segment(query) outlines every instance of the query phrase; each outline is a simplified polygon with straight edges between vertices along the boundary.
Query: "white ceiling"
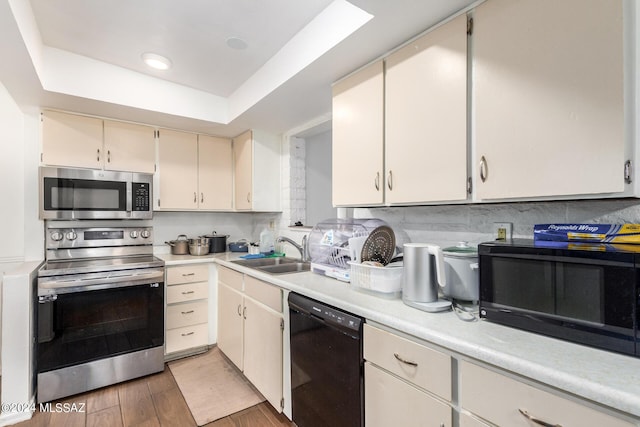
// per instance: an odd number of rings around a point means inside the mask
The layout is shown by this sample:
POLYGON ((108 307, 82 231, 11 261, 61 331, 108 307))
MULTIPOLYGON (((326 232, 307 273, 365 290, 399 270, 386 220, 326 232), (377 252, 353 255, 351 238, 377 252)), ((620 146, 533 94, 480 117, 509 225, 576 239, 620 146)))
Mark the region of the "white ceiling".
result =
POLYGON ((332 82, 384 54, 452 14, 472 4, 475 0, 242 0, 64 0, 0 0, 0 53, 5 58, 0 69, 0 81, 23 109, 48 107, 225 136, 234 136, 248 128, 257 128, 280 133, 301 127, 322 117, 330 117, 332 82), (163 54, 172 59, 173 67, 165 72, 146 69, 139 55, 148 51, 163 54), (226 45, 227 37, 239 37, 249 45, 245 50, 233 50, 226 45))

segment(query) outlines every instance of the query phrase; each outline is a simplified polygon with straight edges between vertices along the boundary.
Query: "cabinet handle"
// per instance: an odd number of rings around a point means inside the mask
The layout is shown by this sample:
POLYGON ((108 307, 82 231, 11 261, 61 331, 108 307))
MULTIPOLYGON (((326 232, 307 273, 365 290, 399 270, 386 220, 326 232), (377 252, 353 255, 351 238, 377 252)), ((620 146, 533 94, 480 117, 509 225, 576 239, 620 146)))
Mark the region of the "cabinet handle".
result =
POLYGON ((378 192, 380 190, 379 183, 380 176, 380 172, 376 172, 375 187, 378 192))
POLYGON ((387 184, 390 191, 391 190, 393 189, 392 178, 392 171, 389 171, 388 176, 387 184))
POLYGON ((194 197, 193 202, 196 203, 197 203, 197 194, 198 193, 194 192, 194 197))
POLYGON ((181 336, 186 337, 184 336, 189 336, 194 334, 193 330, 192 332, 184 333, 181 334, 181 336))
POLYGON ((110 150, 108 150, 107 153, 107 162, 110 163, 110 150))
POLYGON ((242 306, 239 304, 237 308, 238 315, 241 316, 242 316, 242 306))
POLYGON ((201 198, 200 203, 203 203, 204 201, 204 196, 202 191, 201 194, 201 198))
POLYGON ((247 202, 249 202, 250 204, 251 200, 251 193, 249 193, 251 192, 247 193, 247 202))
POLYGON ((394 357, 399 361, 405 364, 416 367, 418 366, 418 363, 411 361, 409 361, 401 357, 398 353, 394 353, 394 357))
POLYGON ((525 410, 518 408, 519 412, 525 417, 532 422, 538 425, 545 427, 563 427, 559 424, 555 424, 547 423, 531 415, 525 410))
POLYGON ((488 165, 486 160, 484 156, 482 156, 480 160, 480 166, 479 164, 480 174, 480 178, 482 182, 485 182, 488 177, 488 165))
POLYGON ((99 163, 100 159, 100 149, 97 149, 97 160, 99 163))
POLYGON ((187 311, 182 311, 181 314, 185 315, 194 313, 194 310, 191 310, 187 311))
POLYGON ((185 274, 183 272, 182 276, 184 277, 193 276, 196 274, 193 272, 185 274))
POLYGON ((193 291, 183 291, 182 294, 185 295, 192 294, 195 292, 193 291))
POLYGON ((242 315, 243 319, 246 319, 246 306, 245 306, 242 311, 242 315))

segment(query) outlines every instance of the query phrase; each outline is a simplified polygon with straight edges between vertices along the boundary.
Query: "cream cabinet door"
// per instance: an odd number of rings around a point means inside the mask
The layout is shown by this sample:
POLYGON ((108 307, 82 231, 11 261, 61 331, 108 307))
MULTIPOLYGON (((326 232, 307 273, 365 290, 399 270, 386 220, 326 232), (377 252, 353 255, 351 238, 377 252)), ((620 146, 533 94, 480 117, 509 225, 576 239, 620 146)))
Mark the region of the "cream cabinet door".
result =
POLYGON ((154 135, 155 129, 149 126, 106 120, 104 122, 104 168, 108 170, 137 172, 144 173, 155 173, 155 139, 154 135))
POLYGON ((261 305, 249 298, 245 298, 245 306, 246 310, 244 332, 244 374, 263 395, 276 410, 281 411, 281 399, 283 395, 283 373, 282 368, 283 364, 282 355, 283 344, 282 315, 261 305))
POLYGON ((233 206, 233 178, 232 143, 230 139, 202 135, 198 135, 198 167, 199 209, 204 210, 231 210, 233 206))
POLYGON ((386 187, 385 203, 390 204, 405 204, 426 202, 466 200, 467 193, 467 18, 462 15, 430 32, 386 58, 385 87, 385 137, 386 187))
POLYGON ((218 316, 217 323, 218 325, 217 344, 220 349, 238 368, 242 370, 244 365, 243 356, 243 343, 244 339, 243 328, 243 313, 244 309, 243 300, 243 295, 224 284, 220 282, 218 284, 218 316))
POLYGON ((410 426, 423 426, 446 427, 452 426, 452 407, 442 402, 404 381, 382 370, 369 362, 365 362, 365 418, 367 427, 410 426))
POLYGON ((383 99, 383 61, 378 61, 337 83, 333 87, 332 116, 332 201, 334 206, 365 205, 378 205, 384 203, 383 138, 383 116, 384 112, 383 99))
POLYGON ((75 115, 52 111, 43 111, 42 116, 42 146, 41 163, 48 165, 102 169, 105 154, 103 148, 103 121, 97 118, 75 115))
POLYGON ((475 135, 475 185, 477 199, 492 199, 623 192, 624 145, 622 1, 578 0, 490 0, 475 8, 473 31, 473 87, 475 135))
POLYGON ((197 135, 169 130, 160 129, 158 151, 159 167, 159 209, 198 209, 198 177, 197 162, 198 156, 197 135))
POLYGON ((236 210, 252 210, 253 156, 253 138, 252 131, 248 131, 233 139, 234 171, 235 180, 234 197, 236 210))

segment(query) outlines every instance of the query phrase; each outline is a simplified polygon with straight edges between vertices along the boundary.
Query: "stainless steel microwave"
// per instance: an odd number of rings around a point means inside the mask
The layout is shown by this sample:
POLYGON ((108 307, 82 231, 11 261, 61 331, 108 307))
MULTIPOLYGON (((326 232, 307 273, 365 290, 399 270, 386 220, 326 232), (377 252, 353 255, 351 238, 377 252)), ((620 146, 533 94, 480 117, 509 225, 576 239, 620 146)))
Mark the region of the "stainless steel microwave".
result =
POLYGON ((39 171, 40 195, 40 219, 152 219, 152 174, 83 169, 78 169, 47 167, 40 167, 39 171))
POLYGON ((640 322, 640 245, 619 245, 591 243, 550 242, 527 240, 516 240, 508 242, 489 242, 478 245, 480 269, 480 295, 479 304, 480 316, 489 321, 594 347, 640 357, 640 335, 638 329, 640 322))

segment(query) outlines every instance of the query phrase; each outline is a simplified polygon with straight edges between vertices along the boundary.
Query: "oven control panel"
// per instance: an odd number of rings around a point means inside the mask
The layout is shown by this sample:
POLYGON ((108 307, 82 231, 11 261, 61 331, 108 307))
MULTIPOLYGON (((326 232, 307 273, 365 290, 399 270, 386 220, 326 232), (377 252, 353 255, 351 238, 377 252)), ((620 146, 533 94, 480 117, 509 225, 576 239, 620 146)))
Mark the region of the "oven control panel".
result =
POLYGON ((46 249, 84 248, 153 245, 153 232, 152 227, 120 227, 116 228, 106 227, 101 228, 51 228, 46 230, 46 249))

